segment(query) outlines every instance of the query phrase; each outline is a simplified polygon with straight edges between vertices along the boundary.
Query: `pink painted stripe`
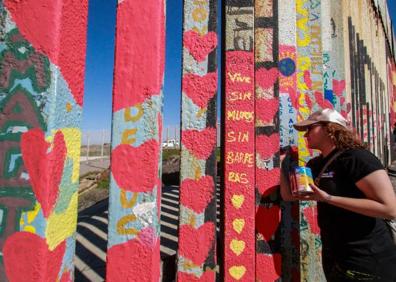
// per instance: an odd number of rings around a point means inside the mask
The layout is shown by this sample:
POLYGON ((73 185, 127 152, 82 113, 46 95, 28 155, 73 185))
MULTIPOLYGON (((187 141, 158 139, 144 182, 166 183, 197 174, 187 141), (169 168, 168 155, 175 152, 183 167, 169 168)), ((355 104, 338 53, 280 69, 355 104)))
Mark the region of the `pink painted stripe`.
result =
POLYGON ((238 92, 241 93, 254 93, 254 53, 242 51, 228 51, 226 54, 226 87, 225 92, 226 97, 225 108, 226 114, 225 127, 225 160, 225 242, 224 253, 225 281, 255 281, 255 228, 253 223, 255 218, 255 193, 254 186, 255 182, 254 167, 255 134, 254 127, 254 120, 236 120, 226 113, 236 110, 237 111, 242 108, 246 111, 254 112, 254 100, 253 95, 246 96, 246 99, 236 100, 232 99, 232 93, 238 92))

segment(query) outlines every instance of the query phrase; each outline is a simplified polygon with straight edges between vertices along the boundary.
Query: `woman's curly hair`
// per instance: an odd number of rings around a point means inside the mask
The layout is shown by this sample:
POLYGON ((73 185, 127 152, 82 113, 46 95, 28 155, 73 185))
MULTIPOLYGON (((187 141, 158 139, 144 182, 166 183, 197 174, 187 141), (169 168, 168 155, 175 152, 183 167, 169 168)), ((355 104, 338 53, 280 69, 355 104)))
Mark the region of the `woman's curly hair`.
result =
POLYGON ((338 124, 334 123, 323 123, 324 127, 328 134, 328 135, 334 143, 337 149, 366 149, 366 147, 360 140, 356 134, 352 131, 338 124))

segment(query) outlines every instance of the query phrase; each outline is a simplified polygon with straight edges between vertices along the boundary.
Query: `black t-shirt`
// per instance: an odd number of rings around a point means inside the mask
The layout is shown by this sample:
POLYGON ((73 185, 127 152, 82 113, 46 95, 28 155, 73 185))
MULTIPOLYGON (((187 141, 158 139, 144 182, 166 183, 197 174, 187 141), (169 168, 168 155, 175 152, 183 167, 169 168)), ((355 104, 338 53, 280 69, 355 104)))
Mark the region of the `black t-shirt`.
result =
MULTIPOLYGON (((321 236, 324 248, 331 249, 334 254, 340 257, 345 257, 365 255, 377 255, 393 249, 396 251, 388 228, 383 220, 363 215, 322 202, 318 202, 318 222, 321 229, 321 236)), ((331 195, 355 198, 366 198, 364 193, 354 184, 364 177, 375 171, 384 169, 383 165, 371 152, 361 149, 348 149, 342 153, 330 164, 322 175, 319 183, 319 187, 331 195)), ((338 150, 335 150, 325 157, 319 156, 314 158, 308 162, 307 166, 312 169, 313 177, 316 178, 324 165, 338 150)), ((382 187, 376 187, 378 190, 382 187)))

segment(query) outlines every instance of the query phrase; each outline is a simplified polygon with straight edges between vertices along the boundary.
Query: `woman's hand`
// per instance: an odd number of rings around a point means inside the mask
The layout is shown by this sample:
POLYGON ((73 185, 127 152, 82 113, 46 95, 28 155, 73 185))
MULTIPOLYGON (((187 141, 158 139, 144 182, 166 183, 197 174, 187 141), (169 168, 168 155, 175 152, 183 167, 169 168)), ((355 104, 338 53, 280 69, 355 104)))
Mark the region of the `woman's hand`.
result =
POLYGON ((317 186, 314 184, 310 184, 311 189, 312 187, 313 193, 311 194, 303 195, 299 196, 295 196, 295 198, 299 200, 310 201, 324 202, 328 202, 331 200, 332 196, 326 192, 322 190, 317 186))
POLYGON ((320 201, 354 212, 368 216, 379 218, 393 219, 396 218, 396 196, 389 178, 384 170, 377 170, 366 176, 357 182, 356 181, 356 186, 365 194, 366 198, 354 198, 339 196, 333 196, 322 190, 317 185, 310 185, 313 190, 312 194, 301 196, 292 196, 291 200, 295 199, 309 201, 320 201))

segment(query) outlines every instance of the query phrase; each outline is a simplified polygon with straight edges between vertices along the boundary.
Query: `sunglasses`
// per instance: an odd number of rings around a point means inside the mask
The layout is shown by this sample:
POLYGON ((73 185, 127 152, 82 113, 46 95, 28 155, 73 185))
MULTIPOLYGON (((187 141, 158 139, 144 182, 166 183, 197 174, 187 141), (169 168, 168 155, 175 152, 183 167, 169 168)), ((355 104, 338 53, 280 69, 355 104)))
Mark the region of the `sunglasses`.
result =
POLYGON ((306 131, 308 133, 314 128, 318 126, 322 126, 321 125, 320 123, 317 123, 307 126, 306 131))

